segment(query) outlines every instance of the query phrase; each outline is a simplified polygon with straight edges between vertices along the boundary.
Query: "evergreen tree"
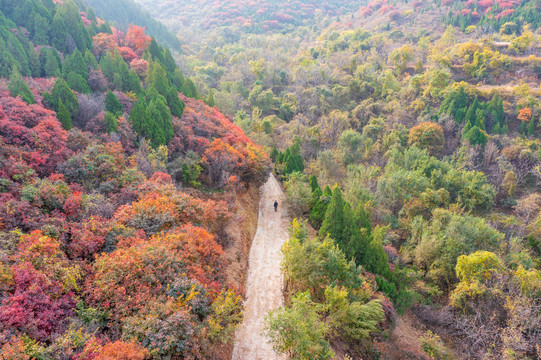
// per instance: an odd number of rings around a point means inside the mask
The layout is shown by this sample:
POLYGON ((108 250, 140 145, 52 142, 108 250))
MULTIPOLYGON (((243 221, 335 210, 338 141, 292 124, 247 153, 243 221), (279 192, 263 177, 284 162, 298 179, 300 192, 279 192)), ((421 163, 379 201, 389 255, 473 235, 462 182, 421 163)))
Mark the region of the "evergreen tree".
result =
POLYGON ((145 91, 144 90, 141 84, 141 81, 134 69, 130 70, 128 75, 127 82, 125 85, 125 91, 130 91, 136 94, 141 94, 145 91))
POLYGON ((361 264, 366 247, 367 244, 363 244, 361 241, 361 234, 356 224, 352 208, 348 202, 345 202, 343 213, 343 218, 342 239, 337 244, 349 260, 355 260, 356 264, 361 264))
POLYGON ((13 66, 9 84, 8 89, 13 97, 21 96, 22 100, 29 104, 34 104, 35 102, 34 96, 26 82, 22 78, 16 66, 13 66))
POLYGON ((215 101, 213 93, 213 89, 210 89, 209 92, 206 102, 207 105, 211 107, 214 107, 215 105, 215 101))
POLYGON ((183 73, 177 68, 176 68, 171 76, 171 82, 172 86, 174 86, 176 90, 180 92, 182 90, 185 80, 183 73))
POLYGON ((309 184, 312 192, 319 188, 320 189, 317 179, 318 178, 314 175, 312 175, 309 179, 309 184))
POLYGON ((17 63, 11 54, 5 47, 1 38, 0 39, 0 77, 4 77, 5 78, 10 77, 13 67, 17 65, 17 63))
POLYGON ((152 37, 151 42, 149 46, 149 51, 152 57, 152 59, 161 63, 164 63, 163 51, 160 45, 159 45, 154 37, 152 37))
POLYGON ((342 193, 339 187, 337 185, 332 191, 332 196, 325 213, 324 219, 318 234, 322 237, 328 235, 333 239, 343 248, 342 236, 344 224, 344 211, 345 201, 343 200, 342 193))
POLYGON ((286 154, 284 156, 284 175, 288 175, 296 171, 300 172, 304 171, 304 163, 301 154, 301 147, 300 140, 297 139, 291 147, 286 150, 286 154))
POLYGON ((67 36, 68 34, 66 24, 64 20, 61 15, 57 12, 54 17, 51 26, 50 37, 51 35, 51 44, 58 50, 63 53, 67 53, 67 36))
POLYGON ((92 53, 88 48, 85 52, 84 59, 85 63, 87 66, 97 70, 98 68, 98 63, 95 56, 92 53))
POLYGON ((167 97, 170 91, 170 85, 165 71, 161 65, 156 62, 151 63, 149 68, 148 73, 146 80, 147 87, 152 87, 157 90, 158 93, 164 97, 167 97))
POLYGON ((182 116, 185 106, 184 102, 180 99, 177 92, 175 88, 170 88, 170 90, 167 97, 167 103, 170 109, 172 115, 178 118, 182 116))
POLYGON ((164 56, 163 65, 165 69, 168 74, 172 75, 177 67, 176 63, 171 53, 170 49, 166 47, 164 51, 164 56))
POLYGON ((65 105, 63 103, 61 99, 59 99, 57 117, 60 122, 65 130, 70 130, 72 127, 72 120, 69 112, 65 105))
POLYGON ((532 116, 528 126, 528 131, 527 129, 528 136, 534 136, 535 134, 535 118, 536 117, 532 116))
POLYGON ((63 75, 67 80, 67 76, 71 73, 75 73, 79 75, 86 81, 88 80, 89 71, 84 59, 80 51, 77 48, 71 55, 67 56, 62 66, 63 75))
POLYGON ((79 93, 87 94, 91 93, 91 90, 87 82, 81 75, 74 72, 70 72, 66 78, 66 82, 71 89, 79 93))
POLYGON ((465 122, 466 124, 470 124, 472 127, 475 123, 476 125, 477 118, 476 120, 477 111, 479 107, 479 103, 477 97, 476 97, 472 105, 469 107, 465 117, 465 122))
POLYGON ((105 129, 107 133, 109 133, 116 132, 118 128, 118 124, 115 115, 109 112, 106 112, 104 119, 105 129))
POLYGON ((58 112, 58 108, 59 100, 61 100, 66 107, 70 113, 71 117, 74 118, 77 114, 79 109, 79 105, 78 100, 63 78, 58 78, 55 83, 50 94, 48 93, 44 93, 44 97, 47 102, 51 105, 52 109, 58 112))
POLYGON ((151 127, 149 125, 149 119, 147 119, 147 114, 146 110, 147 106, 145 101, 143 97, 140 97, 134 105, 131 111, 129 119, 132 125, 134 131, 139 135, 144 137, 148 137, 151 131, 151 127))
POLYGON ((482 130, 477 126, 474 126, 464 134, 464 139, 468 140, 471 145, 480 145, 484 147, 486 145, 488 138, 485 132, 482 130))
POLYGON ((196 88, 194 84, 191 79, 187 78, 185 78, 181 91, 186 97, 193 98, 198 98, 198 96, 196 88))
POLYGON ((49 27, 50 25, 48 20, 44 17, 37 13, 33 16, 33 25, 34 33, 32 39, 34 44, 39 45, 49 45, 49 27))
POLYGON ((45 61, 43 67, 42 74, 46 77, 58 77, 60 74, 60 65, 56 56, 55 55, 56 50, 54 48, 49 50, 45 49, 42 49, 42 56, 44 56, 45 61))
POLYGON ((391 279, 391 274, 388 262, 389 260, 387 255, 383 247, 383 238, 387 230, 387 227, 377 227, 374 231, 372 238, 365 253, 364 258, 362 262, 363 266, 369 271, 375 274, 383 276, 388 279, 391 279))
POLYGON ((273 145, 270 153, 269 156, 272 162, 276 162, 277 157, 278 153, 278 151, 275 145, 273 145))
POLYGON ((105 102, 105 109, 106 111, 111 113, 118 117, 122 115, 124 109, 122 105, 117 97, 112 91, 108 91, 106 95, 105 102))

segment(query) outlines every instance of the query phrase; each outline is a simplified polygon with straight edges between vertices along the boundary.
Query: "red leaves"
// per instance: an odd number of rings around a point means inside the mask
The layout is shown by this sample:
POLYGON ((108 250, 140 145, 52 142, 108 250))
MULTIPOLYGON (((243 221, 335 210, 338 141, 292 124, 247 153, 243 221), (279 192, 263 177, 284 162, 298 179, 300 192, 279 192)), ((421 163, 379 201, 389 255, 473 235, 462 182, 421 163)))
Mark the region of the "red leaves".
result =
POLYGON ((56 118, 54 112, 45 109, 38 105, 28 105, 20 100, 9 97, 0 97, 0 105, 4 110, 6 116, 0 117, 0 137, 3 137, 5 143, 23 148, 23 158, 30 166, 43 175, 47 175, 53 171, 59 163, 65 160, 71 152, 65 147, 68 137, 67 133, 56 118))
POLYGON ((81 353, 73 357, 74 360, 143 360, 147 358, 148 352, 140 345, 134 342, 124 342, 119 340, 114 342, 105 342, 93 337, 85 346, 81 353))
POLYGON ((64 319, 74 315, 75 297, 70 293, 62 295, 62 287, 58 282, 53 281, 31 267, 24 266, 14 268, 14 274, 15 292, 2 300, 0 307, 0 328, 7 330, 17 329, 40 341, 45 341, 53 339, 53 334, 61 332, 65 328, 64 319))
POLYGON ((99 217, 91 217, 91 218, 81 223, 70 223, 71 240, 68 247, 71 257, 91 259, 104 245, 106 237, 111 228, 110 222, 106 219, 99 217))
POLYGON ((134 50, 138 57, 140 57, 151 42, 151 37, 145 34, 145 28, 138 26, 131 25, 127 33, 124 41, 126 46, 128 46, 134 50))
POLYGON ((525 122, 530 121, 530 120, 532 116, 532 110, 529 108, 524 108, 519 110, 519 113, 517 118, 522 122, 525 122))

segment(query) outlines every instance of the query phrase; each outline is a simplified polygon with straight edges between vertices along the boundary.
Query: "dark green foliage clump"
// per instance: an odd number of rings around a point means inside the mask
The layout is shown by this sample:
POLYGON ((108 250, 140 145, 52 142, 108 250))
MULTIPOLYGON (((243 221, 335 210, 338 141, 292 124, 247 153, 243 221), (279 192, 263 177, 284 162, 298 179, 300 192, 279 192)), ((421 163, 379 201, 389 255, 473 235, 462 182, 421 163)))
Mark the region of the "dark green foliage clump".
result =
POLYGON ((61 99, 59 99, 58 109, 57 116, 62 125, 65 130, 70 130, 72 127, 72 120, 69 112, 65 105, 63 103, 61 99))
POLYGON ((51 93, 44 93, 44 99, 50 104, 52 109, 58 112, 59 101, 62 100, 62 102, 69 111, 72 118, 76 116, 79 110, 79 103, 77 98, 71 89, 63 78, 58 78, 55 83, 52 89, 51 93))
POLYGON ((14 67, 11 74, 10 83, 8 88, 10 92, 13 97, 21 96, 21 97, 26 103, 31 104, 35 103, 34 97, 30 89, 27 84, 22 78, 19 72, 16 67, 14 67))
POLYGON ((106 96, 105 101, 105 109, 106 111, 111 113, 118 117, 122 115, 123 111, 123 107, 122 105, 115 94, 111 91, 109 91, 106 96))

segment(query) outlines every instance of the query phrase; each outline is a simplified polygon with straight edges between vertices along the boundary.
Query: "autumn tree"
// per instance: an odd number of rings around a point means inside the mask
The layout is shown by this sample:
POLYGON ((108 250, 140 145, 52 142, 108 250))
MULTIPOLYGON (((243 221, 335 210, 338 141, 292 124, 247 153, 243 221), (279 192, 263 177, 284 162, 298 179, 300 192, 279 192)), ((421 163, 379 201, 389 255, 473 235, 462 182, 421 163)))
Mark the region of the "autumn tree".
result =
POLYGON ((444 146, 445 142, 443 128, 438 124, 430 122, 419 124, 410 129, 409 134, 409 142, 410 146, 416 146, 422 149, 427 149, 431 155, 438 155, 442 150, 444 146))

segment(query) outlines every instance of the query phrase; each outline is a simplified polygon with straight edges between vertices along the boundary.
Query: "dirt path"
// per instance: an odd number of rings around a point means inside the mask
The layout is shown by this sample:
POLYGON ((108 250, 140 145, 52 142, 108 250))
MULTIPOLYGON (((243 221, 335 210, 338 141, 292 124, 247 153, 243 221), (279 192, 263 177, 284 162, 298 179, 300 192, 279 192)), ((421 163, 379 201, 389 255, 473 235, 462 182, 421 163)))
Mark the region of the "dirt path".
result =
POLYGON ((262 333, 264 328, 264 318, 268 311, 279 307, 283 304, 282 289, 282 275, 280 269, 281 254, 280 250, 282 245, 287 238, 288 221, 286 212, 282 210, 283 194, 276 179, 271 175, 268 181, 261 189, 261 196, 257 231, 253 241, 250 253, 248 274, 246 286, 246 295, 244 319, 237 331, 235 344, 233 352, 233 360, 262 360, 285 359, 274 352, 262 333), (278 212, 274 211, 273 204, 276 199, 280 205, 278 212))

